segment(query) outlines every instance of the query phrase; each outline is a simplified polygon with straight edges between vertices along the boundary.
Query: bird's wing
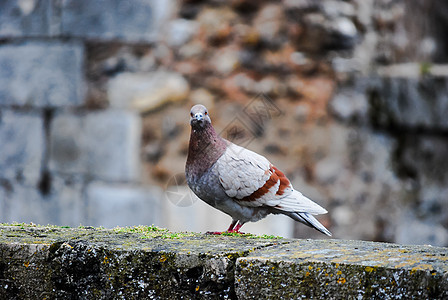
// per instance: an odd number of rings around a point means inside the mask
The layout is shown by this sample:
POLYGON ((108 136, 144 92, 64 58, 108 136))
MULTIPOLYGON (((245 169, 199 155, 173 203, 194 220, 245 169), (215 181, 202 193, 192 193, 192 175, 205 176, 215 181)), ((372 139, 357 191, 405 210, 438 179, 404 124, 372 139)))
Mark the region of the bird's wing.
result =
POLYGON ((254 207, 265 206, 269 206, 283 211, 300 212, 307 212, 311 214, 319 214, 326 213, 326 210, 304 196, 299 191, 294 190, 290 182, 284 174, 274 166, 264 157, 256 153, 233 144, 230 144, 223 155, 216 161, 216 166, 220 182, 226 194, 241 205, 254 207))

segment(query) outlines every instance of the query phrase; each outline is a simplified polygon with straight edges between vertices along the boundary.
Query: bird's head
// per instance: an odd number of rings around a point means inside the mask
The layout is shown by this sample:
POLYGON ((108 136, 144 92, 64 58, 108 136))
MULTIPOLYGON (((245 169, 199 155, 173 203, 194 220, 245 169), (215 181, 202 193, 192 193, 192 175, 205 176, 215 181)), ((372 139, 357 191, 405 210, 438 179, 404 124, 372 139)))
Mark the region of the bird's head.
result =
POLYGON ((204 106, 200 104, 196 105, 195 105, 191 108, 190 115, 190 125, 191 125, 193 129, 199 129, 207 127, 205 126, 211 124, 211 120, 208 114, 207 108, 204 106))

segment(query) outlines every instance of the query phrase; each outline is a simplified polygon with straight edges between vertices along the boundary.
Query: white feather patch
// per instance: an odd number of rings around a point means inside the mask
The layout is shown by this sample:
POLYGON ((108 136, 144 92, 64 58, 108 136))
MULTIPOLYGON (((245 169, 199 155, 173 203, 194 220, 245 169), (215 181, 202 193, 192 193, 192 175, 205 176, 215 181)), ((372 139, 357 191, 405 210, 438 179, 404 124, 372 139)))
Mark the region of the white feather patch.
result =
POLYGON ((269 169, 270 163, 266 158, 251 151, 233 144, 229 145, 224 154, 220 157, 216 163, 216 165, 221 183, 227 195, 234 198, 241 199, 250 195, 264 185, 271 175, 265 171, 269 169))
POLYGON ((327 213, 327 210, 303 195, 303 194, 296 190, 293 190, 291 194, 285 197, 283 197, 278 205, 278 209, 285 211, 298 212, 306 212, 314 215, 323 214, 327 213))
POLYGON ((326 210, 311 200, 304 196, 298 191, 294 190, 291 185, 285 189, 281 195, 276 194, 281 183, 279 179, 272 187, 268 189, 268 192, 253 201, 240 200, 251 195, 256 191, 265 185, 270 178, 272 173, 270 170, 271 164, 266 158, 256 153, 241 147, 234 144, 230 144, 223 155, 219 158, 215 165, 218 172, 219 179, 226 194, 230 197, 235 198, 237 203, 244 206, 249 206, 253 207, 266 206, 276 207, 280 210, 291 212, 306 212, 312 214, 323 214, 327 212, 326 210))

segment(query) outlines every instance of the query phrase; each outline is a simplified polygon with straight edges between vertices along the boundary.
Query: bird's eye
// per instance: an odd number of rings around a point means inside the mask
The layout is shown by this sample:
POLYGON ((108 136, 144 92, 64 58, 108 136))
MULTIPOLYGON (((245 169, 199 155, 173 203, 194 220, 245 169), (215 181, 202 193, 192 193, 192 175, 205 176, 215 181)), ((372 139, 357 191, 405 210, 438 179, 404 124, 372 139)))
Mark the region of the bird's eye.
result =
POLYGON ((190 116, 193 117, 193 113, 191 112, 190 111, 190 116))
POLYGON ((205 115, 208 115, 208 113, 209 112, 205 111, 205 115))

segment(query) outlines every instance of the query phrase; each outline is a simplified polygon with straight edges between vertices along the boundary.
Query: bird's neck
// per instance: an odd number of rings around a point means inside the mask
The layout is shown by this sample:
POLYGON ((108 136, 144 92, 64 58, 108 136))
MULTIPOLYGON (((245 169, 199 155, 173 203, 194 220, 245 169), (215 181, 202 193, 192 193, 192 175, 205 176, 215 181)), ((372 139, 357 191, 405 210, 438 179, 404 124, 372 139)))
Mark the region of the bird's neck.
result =
POLYGON ((206 124, 205 128, 192 128, 190 138, 186 169, 188 175, 195 176, 200 176, 210 168, 223 154, 227 146, 226 142, 216 132, 211 124, 206 124))

